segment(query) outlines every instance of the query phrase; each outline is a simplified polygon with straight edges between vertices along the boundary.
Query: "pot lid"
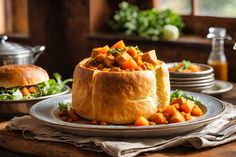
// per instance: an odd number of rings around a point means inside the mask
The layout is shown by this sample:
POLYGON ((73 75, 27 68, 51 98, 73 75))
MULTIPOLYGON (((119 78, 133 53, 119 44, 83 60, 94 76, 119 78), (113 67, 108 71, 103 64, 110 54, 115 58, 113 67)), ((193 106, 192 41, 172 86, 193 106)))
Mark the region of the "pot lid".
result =
POLYGON ((19 54, 30 53, 30 50, 19 44, 11 42, 9 42, 5 41, 9 38, 6 36, 0 36, 0 55, 15 55, 19 54))

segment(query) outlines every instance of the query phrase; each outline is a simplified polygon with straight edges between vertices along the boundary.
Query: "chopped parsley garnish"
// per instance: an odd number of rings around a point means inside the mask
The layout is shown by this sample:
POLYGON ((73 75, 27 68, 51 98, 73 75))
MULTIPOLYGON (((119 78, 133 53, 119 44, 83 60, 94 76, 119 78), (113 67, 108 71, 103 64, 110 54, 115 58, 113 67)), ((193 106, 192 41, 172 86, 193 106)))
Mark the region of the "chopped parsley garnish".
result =
POLYGON ((59 109, 61 112, 69 110, 68 109, 69 103, 67 103, 59 102, 58 105, 59 105, 59 109))
POLYGON ((175 90, 171 95, 171 101, 177 98, 182 97, 189 100, 193 101, 196 105, 200 105, 202 103, 198 100, 200 99, 192 96, 187 95, 187 94, 180 90, 175 90))
POLYGON ((191 63, 189 60, 184 60, 182 61, 183 65, 177 70, 180 72, 181 72, 186 69, 189 69, 189 67, 191 63))
POLYGON ((113 55, 118 54, 122 54, 120 53, 124 50, 123 49, 117 48, 111 48, 108 52, 108 53, 113 55))

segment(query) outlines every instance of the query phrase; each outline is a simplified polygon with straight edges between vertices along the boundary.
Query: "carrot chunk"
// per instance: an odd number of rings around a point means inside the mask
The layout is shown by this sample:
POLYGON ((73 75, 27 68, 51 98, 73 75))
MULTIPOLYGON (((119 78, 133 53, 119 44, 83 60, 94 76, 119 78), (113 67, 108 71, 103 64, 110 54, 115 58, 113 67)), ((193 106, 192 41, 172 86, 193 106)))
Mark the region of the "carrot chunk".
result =
POLYGON ((165 124, 169 122, 166 120, 166 118, 163 113, 156 113, 152 115, 150 119, 150 121, 155 123, 158 124, 165 124))
POLYGON ((143 54, 142 57, 143 61, 145 61, 154 65, 157 65, 158 63, 158 62, 155 50, 150 50, 152 51, 149 51, 143 54))
POLYGON ((170 122, 173 123, 184 122, 185 120, 185 119, 180 112, 177 111, 177 113, 176 111, 170 119, 170 122))
POLYGON ((110 49, 108 45, 107 45, 103 47, 99 50, 100 55, 101 54, 107 54, 107 53, 110 49))
POLYGON ((177 98, 170 102, 172 103, 170 103, 171 105, 177 103, 180 105, 181 105, 186 102, 186 99, 184 97, 180 97, 178 98, 177 98))
POLYGON ((132 59, 132 57, 126 52, 123 53, 116 57, 116 62, 120 65, 122 66, 122 64, 130 59, 132 59))
POLYGON ((192 111, 191 114, 191 115, 195 116, 199 116, 203 115, 203 111, 201 109, 195 105, 195 106, 192 111))
POLYGON ((149 125, 149 121, 144 117, 142 116, 136 119, 138 120, 135 121, 135 125, 138 126, 148 126, 149 125))
POLYGON ((23 87, 21 90, 22 95, 25 96, 29 95, 30 93, 28 89, 26 88, 28 87, 23 87))
POLYGON ((111 48, 125 48, 126 47, 123 41, 124 40, 121 40, 119 41, 112 46, 111 48))
POLYGON ((130 47, 128 51, 129 54, 133 57, 137 56, 137 52, 135 48, 134 47, 130 47))
POLYGON ((127 69, 134 70, 138 68, 138 66, 136 62, 131 58, 130 59, 124 62, 123 61, 122 67, 123 69, 127 69))
POLYGON ((192 110, 195 105, 195 103, 193 101, 189 100, 188 100, 180 106, 182 111, 184 111, 186 113, 191 113, 192 110))
POLYGON ((174 106, 168 106, 162 111, 164 112, 162 112, 167 119, 168 119, 173 116, 175 112, 178 112, 174 106))
POLYGON ((186 121, 191 120, 191 118, 192 118, 190 113, 181 112, 182 115, 186 121))
POLYGON ((171 104, 178 110, 180 109, 180 105, 177 103, 173 103, 175 104, 171 104))

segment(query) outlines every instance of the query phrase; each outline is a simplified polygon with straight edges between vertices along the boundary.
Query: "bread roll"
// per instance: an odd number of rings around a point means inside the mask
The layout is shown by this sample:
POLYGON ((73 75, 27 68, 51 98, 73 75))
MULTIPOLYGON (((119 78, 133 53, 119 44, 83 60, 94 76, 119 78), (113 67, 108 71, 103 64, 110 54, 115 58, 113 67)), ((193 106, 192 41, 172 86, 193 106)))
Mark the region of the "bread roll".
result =
POLYGON ((39 83, 44 82, 49 80, 49 77, 46 71, 40 67, 33 65, 6 65, 0 67, 0 87, 8 88, 22 86, 27 86, 34 85, 39 83))
POLYGON ((76 113, 82 117, 90 120, 105 121, 112 124, 128 124, 133 123, 138 117, 143 116, 146 118, 148 118, 157 111, 157 107, 162 107, 169 104, 170 88, 169 79, 169 75, 168 70, 164 63, 160 61, 158 65, 155 70, 128 71, 114 72, 109 72, 89 69, 84 66, 89 58, 87 58, 80 62, 76 67, 74 71, 73 77, 72 98, 72 107, 76 112, 76 113))

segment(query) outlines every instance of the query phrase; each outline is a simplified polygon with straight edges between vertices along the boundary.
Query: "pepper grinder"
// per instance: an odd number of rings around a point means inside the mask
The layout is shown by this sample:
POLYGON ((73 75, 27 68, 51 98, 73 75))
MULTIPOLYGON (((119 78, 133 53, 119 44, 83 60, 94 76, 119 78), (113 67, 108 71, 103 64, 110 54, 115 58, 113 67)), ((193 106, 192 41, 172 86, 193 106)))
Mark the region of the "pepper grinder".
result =
POLYGON ((207 38, 212 40, 212 49, 209 56, 208 60, 208 64, 213 67, 214 71, 214 75, 216 79, 227 81, 228 79, 228 65, 226 57, 224 51, 224 40, 231 40, 231 37, 228 35, 226 35, 226 29, 221 27, 210 27, 209 29, 209 33, 207 36, 207 38))

